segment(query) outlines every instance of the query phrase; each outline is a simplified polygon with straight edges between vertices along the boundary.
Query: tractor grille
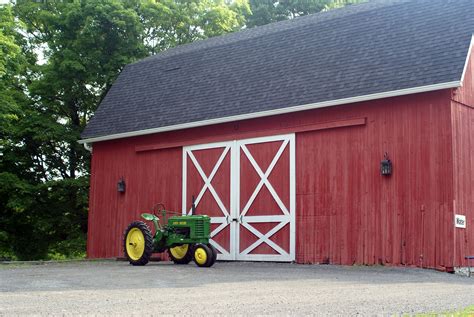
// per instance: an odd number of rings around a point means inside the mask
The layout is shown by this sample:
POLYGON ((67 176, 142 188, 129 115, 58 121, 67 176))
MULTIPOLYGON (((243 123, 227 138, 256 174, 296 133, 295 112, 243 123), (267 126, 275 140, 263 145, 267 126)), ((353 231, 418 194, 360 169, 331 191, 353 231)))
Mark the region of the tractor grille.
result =
POLYGON ((204 236, 204 222, 202 221, 197 221, 196 224, 195 229, 195 233, 196 237, 200 237, 204 236))

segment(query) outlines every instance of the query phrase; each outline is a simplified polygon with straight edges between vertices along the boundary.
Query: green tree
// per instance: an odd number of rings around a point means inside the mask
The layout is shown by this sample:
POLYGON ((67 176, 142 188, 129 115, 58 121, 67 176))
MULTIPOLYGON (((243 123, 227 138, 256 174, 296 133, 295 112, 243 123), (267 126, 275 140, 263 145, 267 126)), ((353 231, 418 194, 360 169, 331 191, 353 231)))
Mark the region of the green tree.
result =
POLYGON ((251 13, 246 16, 247 20, 246 27, 252 27, 267 24, 273 22, 291 19, 302 16, 348 5, 363 2, 366 0, 250 0, 250 5, 251 13))
POLYGON ((0 257, 14 253, 16 239, 13 240, 12 232, 22 230, 19 222, 24 220, 21 216, 28 199, 26 196, 31 192, 28 180, 34 180, 36 175, 31 167, 36 164, 36 157, 29 155, 26 151, 26 146, 23 139, 18 136, 22 132, 19 126, 25 116, 25 111, 28 100, 26 92, 26 85, 33 72, 32 68, 28 67, 34 59, 20 31, 22 25, 16 20, 10 5, 0 6, 0 214, 0 257))
POLYGON ((142 36, 142 41, 147 46, 148 53, 152 55, 169 48, 176 46, 238 30, 242 28, 245 22, 245 15, 250 13, 250 9, 247 0, 235 0, 228 3, 222 0, 164 0, 160 1, 148 0, 136 0, 128 3, 129 5, 133 6, 139 15, 144 29, 142 36))
MULTIPOLYGON (((89 160, 88 152, 76 142, 86 122, 105 93, 123 66, 147 55, 140 37, 143 29, 138 15, 134 10, 125 8, 120 1, 49 2, 39 3, 18 1, 14 9, 17 20, 22 22, 11 28, 21 35, 22 41, 18 46, 31 56, 40 55, 38 59, 33 58, 32 63, 25 63, 25 73, 2 78, 2 85, 10 89, 5 93, 11 97, 2 115, 16 121, 3 131, 2 138, 3 145, 1 162, 0 195, 2 211, 0 240, 4 241, 2 249, 20 259, 30 259, 47 258, 55 254, 74 256, 77 250, 84 250, 87 225, 87 200, 89 160), (15 80, 22 80, 23 99, 21 103, 12 101, 15 80)), ((11 8, 4 7, 1 12, 11 12, 11 8)), ((19 50, 15 48, 10 55, 19 50)))
POLYGON ((173 46, 242 28, 244 21, 242 12, 248 10, 245 1, 228 4, 219 0, 186 0, 180 1, 114 0, 52 1, 36 2, 18 0, 16 5, 0 7, 1 20, 0 93, 1 147, 0 166, 0 256, 14 256, 19 259, 36 259, 60 256, 75 256, 84 251, 87 226, 87 201, 89 166, 89 153, 77 143, 80 133, 124 65, 173 46))
MULTIPOLYGON (((18 108, 17 103, 17 99, 22 93, 21 82, 19 79, 20 75, 24 70, 24 65, 26 60, 23 56, 19 40, 21 36, 18 32, 19 25, 15 21, 11 6, 7 5, 0 8, 0 135, 2 135, 11 128, 11 124, 17 119, 17 114, 18 108)), ((6 144, 0 143, 0 149, 6 144)), ((4 142, 3 137, 0 142, 4 142)))

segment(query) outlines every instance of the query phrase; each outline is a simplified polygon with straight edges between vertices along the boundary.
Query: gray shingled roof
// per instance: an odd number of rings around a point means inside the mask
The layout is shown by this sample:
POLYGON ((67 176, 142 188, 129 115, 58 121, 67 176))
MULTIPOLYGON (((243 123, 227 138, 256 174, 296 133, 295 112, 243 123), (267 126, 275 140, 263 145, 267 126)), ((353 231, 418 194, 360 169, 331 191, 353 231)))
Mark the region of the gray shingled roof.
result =
POLYGON ((252 113, 326 101, 455 81, 461 78, 474 26, 474 0, 383 0, 339 9, 272 24, 181 46, 126 66, 100 105, 81 136, 85 139, 252 113))

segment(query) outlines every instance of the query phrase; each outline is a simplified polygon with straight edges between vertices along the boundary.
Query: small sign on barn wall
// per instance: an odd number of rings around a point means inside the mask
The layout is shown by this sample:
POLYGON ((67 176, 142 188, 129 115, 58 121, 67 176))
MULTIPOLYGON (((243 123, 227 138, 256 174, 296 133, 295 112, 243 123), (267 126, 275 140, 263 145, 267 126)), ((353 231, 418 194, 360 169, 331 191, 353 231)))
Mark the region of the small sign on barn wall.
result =
POLYGON ((455 214, 455 227, 458 228, 466 228, 466 216, 462 215, 455 214))

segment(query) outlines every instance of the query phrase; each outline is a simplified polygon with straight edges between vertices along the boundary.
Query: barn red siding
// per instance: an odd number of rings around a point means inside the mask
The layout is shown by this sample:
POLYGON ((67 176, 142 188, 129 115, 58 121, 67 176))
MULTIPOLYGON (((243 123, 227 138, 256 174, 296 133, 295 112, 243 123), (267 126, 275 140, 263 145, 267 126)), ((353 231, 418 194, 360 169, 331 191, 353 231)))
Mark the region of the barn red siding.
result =
POLYGON ((204 143, 300 131, 296 135, 296 260, 301 263, 372 264, 410 265, 439 268, 452 266, 453 252, 452 231, 453 169, 450 90, 399 97, 244 121, 104 142, 95 143, 93 149, 88 244, 88 256, 92 258, 122 256, 120 239, 123 231, 129 222, 158 202, 164 202, 167 208, 181 210, 182 145, 204 143), (394 174, 390 177, 380 176, 379 165, 385 151, 394 163, 394 174), (123 176, 127 184, 126 194, 119 194, 116 189, 117 181, 123 176), (352 119, 359 124, 342 124, 352 119), (360 124, 362 118, 366 118, 364 124, 360 124))
POLYGON ((463 258, 467 255, 474 255, 474 152, 473 154, 474 143, 474 59, 471 55, 462 87, 453 92, 453 96, 451 105, 452 109, 453 141, 454 183, 454 198, 453 207, 454 213, 466 215, 467 225, 466 229, 454 229, 454 241, 455 250, 454 258, 455 266, 467 266, 468 262, 463 258))
POLYGON ((123 232, 128 224, 133 220, 139 219, 140 214, 146 211, 159 202, 166 202, 166 207, 172 210, 181 210, 181 148, 175 148, 136 154, 132 143, 120 141, 95 144, 93 151, 89 219, 89 227, 87 247, 87 253, 89 258, 107 258, 123 255, 121 240, 123 232), (126 183, 126 192, 122 194, 117 192, 117 183, 122 176, 126 183))
POLYGON ((442 268, 450 263, 452 248, 450 234, 452 220, 450 202, 452 195, 451 185, 452 171, 451 165, 449 108, 445 93, 397 98, 345 108, 345 115, 360 113, 367 116, 367 126, 304 133, 297 136, 297 193, 298 261, 307 263, 320 262, 350 264, 378 264, 411 265, 442 268), (395 169, 391 177, 380 176, 379 165, 384 152, 388 153, 395 169))

